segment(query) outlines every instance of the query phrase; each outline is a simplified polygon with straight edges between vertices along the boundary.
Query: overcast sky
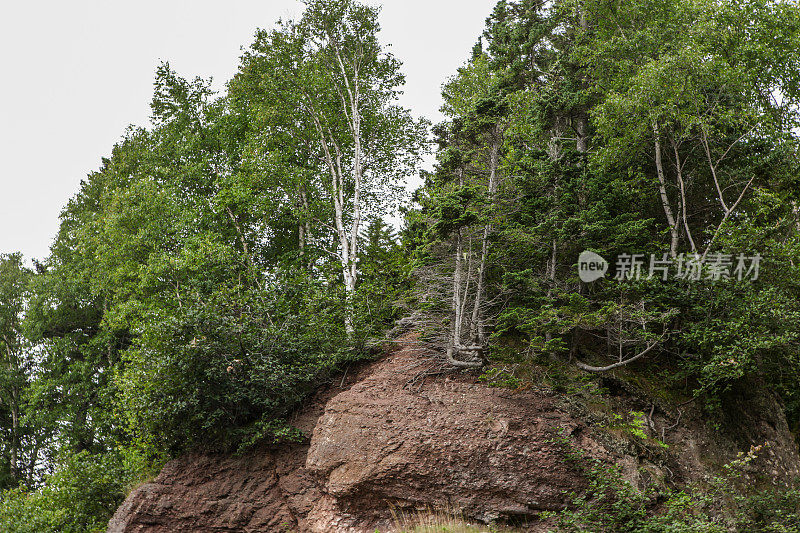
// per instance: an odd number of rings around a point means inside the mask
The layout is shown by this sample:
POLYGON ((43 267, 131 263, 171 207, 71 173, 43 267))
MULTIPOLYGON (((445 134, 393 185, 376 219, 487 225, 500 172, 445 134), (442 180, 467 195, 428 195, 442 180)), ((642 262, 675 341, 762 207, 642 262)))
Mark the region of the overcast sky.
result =
MULTIPOLYGON (((45 258, 57 230, 60 211, 88 173, 96 169, 129 125, 147 125, 155 68, 164 59, 184 77, 213 77, 217 90, 236 72, 241 46, 249 46, 256 27, 270 27, 276 19, 297 17, 301 4, 294 0, 140 0, 133 2, 117 0, 31 0, 23 2, 4 2, 0 24, 0 218, 0 253, 20 251, 28 258, 45 258)), ((440 85, 466 60, 496 0, 384 0, 381 18, 383 42, 392 44, 392 52, 403 61, 407 80, 403 104, 417 115, 439 120, 440 85)))

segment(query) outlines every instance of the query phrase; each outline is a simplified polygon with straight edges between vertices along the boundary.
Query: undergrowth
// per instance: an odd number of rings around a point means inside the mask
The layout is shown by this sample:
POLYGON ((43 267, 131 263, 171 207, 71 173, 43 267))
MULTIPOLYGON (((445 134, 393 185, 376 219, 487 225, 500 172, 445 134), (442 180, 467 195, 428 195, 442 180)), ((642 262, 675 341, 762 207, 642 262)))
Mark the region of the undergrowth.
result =
POLYGON ((562 434, 554 440, 563 446, 567 460, 582 470, 589 483, 586 493, 573 496, 570 509, 551 515, 558 521, 553 533, 731 533, 800 533, 800 489, 775 487, 759 491, 750 490, 743 471, 768 444, 753 447, 724 466, 721 473, 681 488, 660 488, 652 484, 639 491, 623 478, 618 466, 604 464, 595 458, 587 458, 582 450, 576 448, 566 435, 562 434))

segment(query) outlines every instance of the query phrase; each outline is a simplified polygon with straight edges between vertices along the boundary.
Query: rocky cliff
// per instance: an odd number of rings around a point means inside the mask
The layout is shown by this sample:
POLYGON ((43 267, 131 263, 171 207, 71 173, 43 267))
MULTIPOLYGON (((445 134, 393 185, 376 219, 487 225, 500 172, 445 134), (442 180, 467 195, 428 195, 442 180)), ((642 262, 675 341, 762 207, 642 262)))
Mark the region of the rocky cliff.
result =
POLYGON ((607 395, 602 402, 606 409, 647 411, 645 429, 669 445, 668 451, 597 421, 603 417, 572 398, 545 388, 517 390, 487 387, 473 374, 428 375, 429 356, 416 350, 413 336, 406 336, 394 351, 323 390, 296 415, 295 424, 310 436, 307 443, 255 450, 241 456, 205 454, 190 455, 169 462, 156 479, 133 490, 110 522, 108 532, 241 531, 368 532, 393 530, 395 510, 457 509, 477 520, 525 524, 532 532, 544 526, 536 521, 541 511, 558 510, 568 504, 567 492, 580 492, 586 483, 574 462, 566 459, 565 437, 588 456, 622 465, 626 477, 635 484, 647 481, 680 482, 698 478, 751 444, 770 444, 752 472, 768 472, 774 481, 800 475, 797 449, 773 398, 761 395, 755 404, 758 412, 735 417, 732 433, 708 428, 690 406, 677 411, 622 390, 607 395))

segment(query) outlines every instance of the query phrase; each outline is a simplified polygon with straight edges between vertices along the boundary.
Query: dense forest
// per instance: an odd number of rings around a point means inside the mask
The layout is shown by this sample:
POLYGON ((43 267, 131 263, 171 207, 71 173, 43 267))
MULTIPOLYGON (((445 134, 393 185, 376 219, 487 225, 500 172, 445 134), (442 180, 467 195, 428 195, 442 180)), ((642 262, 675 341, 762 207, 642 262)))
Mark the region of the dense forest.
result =
MULTIPOLYGON (((404 81, 401 63, 379 39, 378 8, 351 0, 309 0, 301 18, 258 31, 223 95, 214 94, 205 79, 186 80, 164 63, 156 70, 151 126, 131 127, 63 209, 60 229, 45 260, 30 262, 14 252, 0 257, 0 530, 12 532, 100 532, 130 488, 152 476, 169 459, 194 450, 241 451, 257 445, 301 438, 288 417, 316 388, 352 362, 375 357, 381 343, 409 324, 439 353, 443 367, 519 387, 530 364, 552 367, 567 375, 598 375, 622 368, 657 381, 680 401, 696 401, 713 425, 737 391, 757 383, 778 393, 793 432, 800 432, 800 7, 790 0, 500 0, 463 67, 442 86, 444 123, 431 125, 397 104, 404 81), (608 274, 595 282, 581 280, 578 259, 587 250, 610 262, 608 274), (405 183, 421 173, 425 183, 407 199, 405 183), (427 151, 436 150, 434 171, 420 170, 427 151), (400 211, 404 224, 396 230, 386 221, 400 211)), ((800 495, 791 488, 758 497, 759 510, 720 518, 689 492, 642 494, 616 487, 610 503, 602 486, 595 501, 563 516, 563 531, 800 531, 800 495)))

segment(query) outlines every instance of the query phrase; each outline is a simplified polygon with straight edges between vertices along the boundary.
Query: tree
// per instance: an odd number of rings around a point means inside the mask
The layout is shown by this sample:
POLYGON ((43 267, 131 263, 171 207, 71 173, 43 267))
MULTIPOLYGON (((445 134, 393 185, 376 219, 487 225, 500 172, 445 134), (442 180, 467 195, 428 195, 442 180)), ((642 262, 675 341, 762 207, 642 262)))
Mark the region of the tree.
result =
POLYGON ((478 252, 472 253, 472 237, 466 224, 455 227, 455 258, 453 272, 452 318, 446 356, 449 364, 457 367, 472 368, 483 365, 482 355, 486 348, 485 322, 486 278, 493 229, 492 214, 495 210, 500 176, 500 164, 505 124, 504 115, 506 111, 494 74, 489 68, 488 57, 479 53, 443 87, 444 104, 443 110, 450 119, 459 122, 452 124, 450 133, 450 152, 445 156, 454 166, 448 170, 457 176, 456 190, 463 190, 465 186, 481 189, 479 204, 475 212, 476 222, 482 222, 476 237, 478 252), (469 252, 465 252, 465 239, 468 243, 469 252), (471 310, 466 304, 472 297, 471 310), (473 285, 473 294, 469 294, 471 281, 473 285), (455 356, 470 358, 466 362, 455 356), (464 343, 465 332, 468 339, 464 343))
POLYGON ((23 327, 23 320, 29 297, 29 288, 32 272, 25 267, 20 254, 0 254, 0 489, 24 483, 32 484, 34 474, 39 464, 41 444, 39 432, 29 426, 26 419, 27 409, 26 390, 30 383, 35 362, 31 343, 27 340, 23 327))
MULTIPOLYGON (((399 193, 399 182, 415 169, 424 135, 423 124, 412 120, 408 112, 395 104, 403 78, 398 60, 384 51, 378 40, 378 10, 350 0, 323 1, 315 0, 309 3, 300 22, 286 22, 277 30, 260 32, 251 50, 244 56, 240 73, 231 84, 232 99, 250 99, 249 112, 252 120, 259 115, 270 117, 269 133, 283 140, 282 148, 297 153, 289 145, 302 145, 302 156, 293 166, 303 178, 294 193, 304 212, 313 201, 311 197, 324 198, 330 207, 330 218, 315 217, 313 221, 332 231, 337 246, 326 250, 339 260, 346 299, 350 308, 344 320, 348 331, 353 332, 352 300, 358 283, 360 254, 359 235, 364 219, 382 215, 399 193)), ((305 223, 314 213, 306 213, 299 219, 305 223)), ((302 235, 307 239, 308 227, 302 224, 302 235)))
MULTIPOLYGON (((450 122, 438 127, 441 165, 418 194, 422 207, 412 220, 412 229, 428 228, 417 252, 426 263, 420 287, 442 282, 444 270, 453 289, 432 291, 425 303, 453 325, 470 322, 464 312, 468 289, 477 292, 484 271, 489 343, 527 341, 529 355, 546 354, 590 372, 606 372, 678 353, 677 366, 703 383, 701 392, 713 397, 755 368, 764 375, 774 365, 796 368, 792 353, 797 333, 794 322, 797 269, 787 262, 797 235, 797 98, 796 53, 800 10, 790 2, 762 0, 729 3, 646 0, 624 3, 589 0, 535 1, 500 1, 488 21, 481 48, 475 48, 469 68, 484 73, 471 79, 466 68, 443 90, 450 122), (750 255, 756 245, 772 252, 772 267, 784 273, 769 289, 781 320, 754 317, 746 308, 763 304, 758 288, 737 284, 634 281, 582 283, 575 274, 575 263, 581 251, 592 250, 607 258, 637 251, 657 258, 696 254, 701 262, 717 256, 719 251, 750 255), (493 196, 477 176, 499 136, 476 135, 473 127, 487 104, 473 106, 471 98, 489 78, 502 107, 498 190, 493 196), (489 253, 486 271, 469 241, 474 227, 483 227, 489 253), (736 341, 732 332, 746 324, 750 342, 736 341), (446 310, 428 302, 446 298, 450 305, 446 310), (480 205, 490 205, 491 219, 486 219, 480 205), (772 221, 775 233, 761 233, 768 225, 772 221)), ((441 346, 460 346, 453 329, 441 346)))

